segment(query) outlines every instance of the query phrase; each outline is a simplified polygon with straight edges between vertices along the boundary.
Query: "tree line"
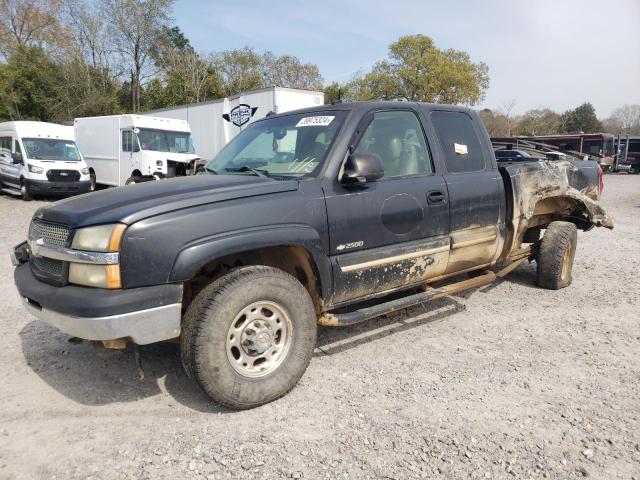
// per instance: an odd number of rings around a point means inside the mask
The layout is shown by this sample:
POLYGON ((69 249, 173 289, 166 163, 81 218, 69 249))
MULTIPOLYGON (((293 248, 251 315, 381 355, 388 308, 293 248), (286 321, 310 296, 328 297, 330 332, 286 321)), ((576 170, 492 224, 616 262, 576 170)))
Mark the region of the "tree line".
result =
POLYGON ((423 101, 476 104, 482 100, 489 82, 487 65, 473 63, 465 52, 438 49, 429 37, 422 35, 404 36, 390 46, 388 58, 376 63, 369 72, 358 72, 348 83, 325 85, 317 65, 303 62, 295 56, 256 51, 252 47, 205 53, 197 52, 172 18, 173 0, 0 0, 0 55, 4 61, 0 65, 0 120, 32 119, 59 122, 71 120, 75 117, 144 111, 220 98, 271 85, 325 91, 327 102, 337 99, 357 100, 403 98, 423 101))
MULTIPOLYGON (((412 101, 475 105, 483 101, 489 85, 488 66, 482 62, 474 63, 465 51, 438 48, 430 37, 420 34, 403 36, 390 45, 387 57, 375 63, 370 70, 357 72, 346 82, 325 84, 317 64, 304 62, 292 55, 260 52, 250 47, 223 51, 197 52, 172 18, 173 0, 0 0, 0 121, 27 119, 59 122, 70 121, 77 117, 145 111, 220 98, 272 85, 324 91, 326 103, 338 100, 406 99, 412 101)), ((519 116, 511 115, 515 101, 497 110, 482 110, 480 114, 491 135, 535 135, 579 131, 608 131, 640 134, 640 105, 620 107, 608 120, 600 121, 589 103, 560 114, 546 108, 531 110, 519 116)))
POLYGON ((59 122, 82 116, 135 112, 214 99, 272 85, 315 90, 323 88, 323 80, 317 65, 301 62, 296 56, 254 51, 251 47, 203 54, 196 51, 181 30, 172 23, 173 0, 0 0, 0 55, 4 61, 0 65, 0 119, 31 119, 59 122))
POLYGON ((483 109, 479 113, 490 135, 495 137, 510 136, 528 136, 562 134, 582 132, 587 133, 599 133, 604 132, 640 135, 640 105, 626 105, 613 111, 610 117, 601 120, 597 118, 594 107, 588 102, 562 113, 558 113, 548 108, 539 108, 530 110, 521 115, 512 115, 511 111, 515 105, 515 101, 510 101, 499 110, 483 109))

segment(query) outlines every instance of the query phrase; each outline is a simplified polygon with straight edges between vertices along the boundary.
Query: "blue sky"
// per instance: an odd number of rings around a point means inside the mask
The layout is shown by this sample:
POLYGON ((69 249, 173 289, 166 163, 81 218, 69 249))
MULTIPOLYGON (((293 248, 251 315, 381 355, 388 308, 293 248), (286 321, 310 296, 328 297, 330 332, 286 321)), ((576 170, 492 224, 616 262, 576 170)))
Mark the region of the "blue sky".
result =
POLYGON ((289 53, 298 56, 302 61, 317 63, 326 82, 349 80, 354 72, 367 69, 376 61, 386 56, 388 45, 402 35, 419 33, 431 36, 439 48, 451 48, 468 51, 474 61, 483 61, 488 64, 491 81, 483 106, 497 109, 515 98, 515 113, 546 106, 562 112, 590 100, 601 118, 608 116, 614 108, 627 103, 640 103, 640 0, 484 0, 447 0, 443 1, 413 0, 372 1, 354 0, 330 0, 307 2, 300 0, 244 0, 228 1, 176 0, 174 11, 175 21, 199 52, 206 52, 250 46, 259 51, 270 50, 277 54, 289 53))

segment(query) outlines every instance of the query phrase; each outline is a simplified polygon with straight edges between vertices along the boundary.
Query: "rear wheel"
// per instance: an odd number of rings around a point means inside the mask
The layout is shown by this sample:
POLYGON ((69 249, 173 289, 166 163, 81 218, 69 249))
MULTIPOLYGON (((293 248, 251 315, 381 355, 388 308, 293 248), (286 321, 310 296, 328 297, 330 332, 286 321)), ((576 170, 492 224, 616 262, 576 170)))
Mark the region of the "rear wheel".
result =
POLYGON ((272 401, 287 393, 295 386, 309 364, 316 341, 316 316, 314 306, 306 289, 292 276, 278 269, 262 266, 249 266, 234 270, 213 282, 199 293, 188 308, 183 319, 181 339, 181 358, 186 371, 212 399, 221 404, 234 409, 252 408, 272 401))
POLYGON ((558 290, 571 284, 572 280, 572 269, 577 243, 577 229, 574 223, 557 221, 549 224, 541 241, 537 256, 537 285, 543 288, 558 290))

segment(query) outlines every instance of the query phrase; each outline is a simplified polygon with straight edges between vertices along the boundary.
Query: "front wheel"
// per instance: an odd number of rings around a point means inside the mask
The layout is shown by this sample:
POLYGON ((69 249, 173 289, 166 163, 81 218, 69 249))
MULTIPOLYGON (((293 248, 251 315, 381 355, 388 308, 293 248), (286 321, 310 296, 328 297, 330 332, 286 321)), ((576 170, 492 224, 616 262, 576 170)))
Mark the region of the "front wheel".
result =
POLYGON ((20 188, 20 192, 22 200, 26 201, 30 201, 34 199, 32 195, 29 191, 26 182, 23 180, 21 183, 20 188))
POLYGON ((556 221, 549 224, 542 239, 536 258, 537 264, 537 277, 536 281, 537 285, 543 288, 556 290, 566 287, 572 283, 572 269, 577 243, 577 229, 574 223, 560 221, 556 221))
POLYGON ((138 183, 140 183, 141 179, 140 177, 136 176, 130 176, 125 182, 125 186, 134 185, 138 183))
POLYGON ((629 168, 628 173, 631 174, 636 174, 640 173, 640 165, 631 165, 629 168))
POLYGON ((96 187, 97 180, 96 175, 92 170, 90 173, 90 184, 89 191, 91 192, 95 191, 96 187))
POLYGON ((314 306, 306 289, 292 276, 280 270, 264 266, 249 266, 234 270, 213 282, 199 293, 188 308, 183 319, 181 342, 181 358, 186 371, 214 401, 230 408, 239 409, 251 408, 273 401, 290 391, 302 376, 309 364, 316 341, 317 324, 314 306))

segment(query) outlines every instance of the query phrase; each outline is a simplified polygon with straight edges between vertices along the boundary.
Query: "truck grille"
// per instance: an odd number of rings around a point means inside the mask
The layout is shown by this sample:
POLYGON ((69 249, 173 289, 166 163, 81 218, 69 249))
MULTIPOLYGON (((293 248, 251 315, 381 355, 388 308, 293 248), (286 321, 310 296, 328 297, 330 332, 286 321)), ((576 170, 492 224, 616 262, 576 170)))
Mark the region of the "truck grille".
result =
POLYGON ((30 226, 29 238, 34 239, 42 238, 47 243, 63 247, 67 246, 71 231, 69 227, 53 223, 37 220, 33 220, 30 226))
POLYGON ((72 181, 78 181, 80 178, 80 173, 76 170, 48 170, 46 174, 49 181, 61 182, 72 181))
MULTIPOLYGON (((53 285, 62 286, 66 284, 66 280, 68 268, 67 262, 45 257, 36 257, 32 256, 30 260, 31 271, 39 280, 53 285)), ((69 247, 72 230, 67 226, 35 219, 31 223, 29 230, 29 240, 43 239, 46 244, 64 247, 69 247)))
POLYGON ((61 277, 63 273, 64 266, 64 262, 57 260, 44 257, 33 257, 33 266, 42 274, 48 276, 61 277))

